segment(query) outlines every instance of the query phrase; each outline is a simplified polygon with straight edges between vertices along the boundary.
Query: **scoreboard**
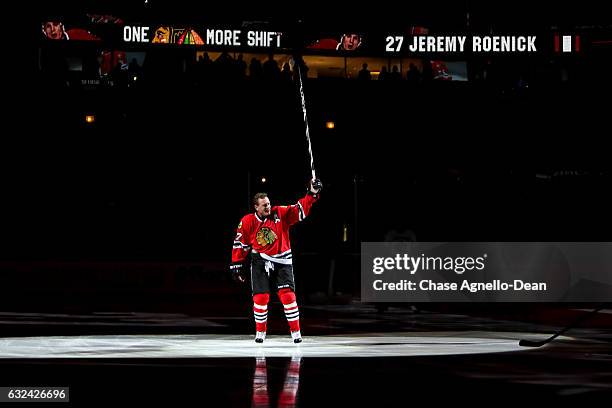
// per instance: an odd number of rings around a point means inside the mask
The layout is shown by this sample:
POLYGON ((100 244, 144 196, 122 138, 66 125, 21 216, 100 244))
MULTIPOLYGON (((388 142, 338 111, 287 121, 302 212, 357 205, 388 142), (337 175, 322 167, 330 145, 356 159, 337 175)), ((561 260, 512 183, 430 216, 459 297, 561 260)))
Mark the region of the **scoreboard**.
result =
POLYGON ((353 31, 349 30, 297 32, 298 30, 282 30, 271 28, 267 23, 234 25, 196 24, 172 25, 161 22, 149 23, 129 23, 117 18, 101 18, 97 16, 88 15, 79 21, 57 20, 41 21, 41 41, 95 42, 106 47, 131 49, 145 46, 166 47, 190 47, 201 49, 255 52, 289 53, 298 50, 307 54, 404 57, 421 56, 462 59, 472 56, 485 55, 500 55, 577 54, 589 52, 592 44, 599 45, 607 43, 589 37, 588 33, 558 32, 548 28, 539 32, 489 33, 485 35, 471 32, 459 33, 430 32, 427 28, 410 26, 401 31, 353 31))

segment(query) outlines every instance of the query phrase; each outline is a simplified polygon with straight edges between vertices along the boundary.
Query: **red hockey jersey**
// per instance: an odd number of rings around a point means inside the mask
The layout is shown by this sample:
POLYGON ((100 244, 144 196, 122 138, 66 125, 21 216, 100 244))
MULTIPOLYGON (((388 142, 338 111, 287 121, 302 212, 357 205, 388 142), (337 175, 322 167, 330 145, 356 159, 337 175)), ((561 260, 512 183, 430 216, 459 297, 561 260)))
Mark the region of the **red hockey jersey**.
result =
POLYGON ((315 196, 308 194, 293 205, 287 206, 273 206, 269 216, 262 219, 255 213, 245 215, 239 223, 233 245, 232 256, 232 262, 241 262, 245 260, 249 252, 258 253, 266 260, 283 264, 292 264, 292 258, 289 234, 290 226, 306 218, 310 212, 313 203, 318 200, 319 194, 315 196))

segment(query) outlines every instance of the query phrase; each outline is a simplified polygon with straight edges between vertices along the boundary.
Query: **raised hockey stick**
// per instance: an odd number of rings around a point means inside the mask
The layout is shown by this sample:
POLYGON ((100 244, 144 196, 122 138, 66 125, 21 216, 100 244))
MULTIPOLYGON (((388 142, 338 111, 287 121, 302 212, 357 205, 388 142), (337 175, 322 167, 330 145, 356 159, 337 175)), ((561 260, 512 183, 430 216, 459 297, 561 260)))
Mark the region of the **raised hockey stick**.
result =
POLYGON ((304 94, 301 67, 301 59, 295 64, 297 65, 299 82, 300 84, 300 94, 303 114, 305 126, 305 131, 306 137, 308 144, 308 154, 309 152, 311 171, 313 180, 316 179, 315 167, 314 166, 314 161, 310 136, 309 131, 309 127, 307 115, 306 103, 304 94))
POLYGON ((528 347, 540 347, 544 345, 549 343, 556 338, 569 330, 576 327, 580 324, 588 319, 604 308, 604 305, 601 305, 593 310, 585 313, 580 316, 573 322, 569 325, 554 334, 550 337, 544 340, 538 341, 523 339, 519 340, 519 346, 528 347))

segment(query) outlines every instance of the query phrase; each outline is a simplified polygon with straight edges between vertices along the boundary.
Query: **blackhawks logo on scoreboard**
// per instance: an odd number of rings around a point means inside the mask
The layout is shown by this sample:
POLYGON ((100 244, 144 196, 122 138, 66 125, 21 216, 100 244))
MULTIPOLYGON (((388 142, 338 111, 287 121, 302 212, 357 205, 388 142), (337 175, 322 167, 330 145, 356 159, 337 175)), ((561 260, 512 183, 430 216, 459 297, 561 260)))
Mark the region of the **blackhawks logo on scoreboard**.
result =
POLYGON ((274 231, 269 228, 265 227, 263 228, 262 228, 257 232, 256 239, 259 245, 264 246, 271 244, 275 242, 277 238, 277 236, 274 231))

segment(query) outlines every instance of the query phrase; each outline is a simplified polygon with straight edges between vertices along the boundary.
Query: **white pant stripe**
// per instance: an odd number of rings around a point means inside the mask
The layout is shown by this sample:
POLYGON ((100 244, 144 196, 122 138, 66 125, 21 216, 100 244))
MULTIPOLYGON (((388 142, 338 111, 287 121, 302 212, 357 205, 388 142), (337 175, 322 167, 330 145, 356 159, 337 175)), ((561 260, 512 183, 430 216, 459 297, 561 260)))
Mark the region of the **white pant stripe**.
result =
POLYGON ((262 310, 267 310, 268 306, 266 305, 261 305, 254 303, 254 307, 262 310))
POLYGON ((297 307, 297 303, 296 302, 292 302, 292 303, 285 305, 284 306, 285 309, 295 307, 297 307))

